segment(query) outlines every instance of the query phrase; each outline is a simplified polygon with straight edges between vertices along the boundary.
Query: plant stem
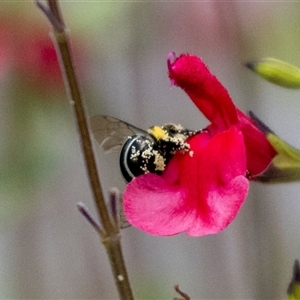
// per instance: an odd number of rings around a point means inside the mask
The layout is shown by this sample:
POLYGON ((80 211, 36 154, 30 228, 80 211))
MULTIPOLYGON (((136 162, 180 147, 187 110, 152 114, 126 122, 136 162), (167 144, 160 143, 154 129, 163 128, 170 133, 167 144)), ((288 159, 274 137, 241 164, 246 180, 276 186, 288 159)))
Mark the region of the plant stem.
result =
POLYGON ((115 223, 110 218, 107 207, 105 203, 96 164, 95 155, 93 150, 85 112, 79 87, 75 72, 70 50, 70 45, 62 15, 59 8, 57 0, 48 0, 48 8, 37 1, 37 5, 45 14, 52 25, 54 36, 54 43, 56 44, 62 72, 64 76, 66 89, 68 90, 71 105, 74 109, 77 125, 79 132, 80 140, 88 175, 92 190, 94 199, 99 215, 104 231, 104 236, 100 235, 107 252, 119 294, 121 300, 127 300, 134 299, 131 289, 125 265, 121 248, 119 229, 115 223))

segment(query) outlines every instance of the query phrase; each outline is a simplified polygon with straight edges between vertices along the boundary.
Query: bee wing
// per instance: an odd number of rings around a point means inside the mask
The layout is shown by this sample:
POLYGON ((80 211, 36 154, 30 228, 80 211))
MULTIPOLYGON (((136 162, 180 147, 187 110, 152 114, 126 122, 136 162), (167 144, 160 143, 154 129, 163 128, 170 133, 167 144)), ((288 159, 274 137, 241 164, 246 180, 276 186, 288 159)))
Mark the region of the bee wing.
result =
POLYGON ((120 150, 122 146, 129 136, 134 135, 138 133, 143 134, 147 134, 147 132, 119 119, 108 116, 96 115, 98 116, 93 116, 90 120, 91 129, 95 139, 103 149, 107 152, 111 152, 115 150, 120 150))

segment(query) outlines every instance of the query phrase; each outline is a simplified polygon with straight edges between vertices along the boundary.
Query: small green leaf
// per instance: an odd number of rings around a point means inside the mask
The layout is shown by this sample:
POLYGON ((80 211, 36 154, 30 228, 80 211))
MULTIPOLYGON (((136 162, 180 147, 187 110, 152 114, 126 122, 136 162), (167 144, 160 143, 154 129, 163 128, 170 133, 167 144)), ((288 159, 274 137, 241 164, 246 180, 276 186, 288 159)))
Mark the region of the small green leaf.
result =
POLYGON ((293 270, 293 276, 288 288, 287 292, 289 300, 300 300, 300 265, 298 260, 295 260, 293 270))
POLYGON ((273 58, 264 58, 259 60, 253 61, 246 63, 247 67, 268 81, 281 86, 288 88, 300 88, 300 69, 286 62, 273 58))

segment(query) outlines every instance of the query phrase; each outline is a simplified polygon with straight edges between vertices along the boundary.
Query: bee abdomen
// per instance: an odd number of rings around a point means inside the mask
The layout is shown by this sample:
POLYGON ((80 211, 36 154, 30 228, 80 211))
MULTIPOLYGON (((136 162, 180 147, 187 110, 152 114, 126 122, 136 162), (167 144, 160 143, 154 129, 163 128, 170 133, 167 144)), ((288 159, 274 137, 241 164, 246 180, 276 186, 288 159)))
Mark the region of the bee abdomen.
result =
POLYGON ((151 173, 155 173, 160 174, 164 169, 166 165, 165 163, 165 159, 157 147, 154 141, 150 136, 140 135, 134 135, 129 137, 123 146, 121 151, 120 158, 120 165, 121 171, 126 181, 129 182, 135 177, 144 174, 151 173))

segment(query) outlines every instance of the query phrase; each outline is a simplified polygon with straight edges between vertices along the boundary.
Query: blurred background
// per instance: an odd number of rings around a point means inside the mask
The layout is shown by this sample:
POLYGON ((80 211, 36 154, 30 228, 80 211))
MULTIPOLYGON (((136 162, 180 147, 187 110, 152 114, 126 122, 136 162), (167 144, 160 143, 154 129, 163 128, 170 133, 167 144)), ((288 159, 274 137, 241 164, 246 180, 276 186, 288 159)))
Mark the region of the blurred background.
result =
MULTIPOLYGON (((117 299, 117 295, 106 254, 96 233, 76 209, 76 203, 82 201, 96 214, 79 145, 73 113, 63 87, 55 53, 49 35, 49 26, 45 18, 31 1, 7 2, 1 1, 0 6, 0 142, 0 299, 117 299)), ((244 63, 252 59, 272 56, 300 66, 300 2, 193 2, 83 1, 61 3, 63 14, 70 31, 74 56, 87 110, 90 116, 97 114, 111 115, 142 128, 171 122, 198 129, 206 126, 207 122, 184 93, 178 88, 170 88, 166 65, 167 52, 173 51, 177 54, 189 52, 200 56, 228 90, 237 105, 244 111, 252 110, 279 135, 300 149, 300 91, 283 89, 266 82, 244 67, 244 63)), ((241 211, 229 227, 220 234, 196 238, 189 237, 184 234, 164 238, 150 236, 134 228, 122 230, 122 244, 133 289, 137 299, 170 299, 176 295, 173 289, 175 282, 194 299, 284 299, 295 259, 300 257, 300 183, 272 185, 251 183, 250 194, 241 211)), ((117 187, 122 191, 125 185, 119 171, 117 154, 105 155, 101 149, 97 149, 103 188, 117 187)))

